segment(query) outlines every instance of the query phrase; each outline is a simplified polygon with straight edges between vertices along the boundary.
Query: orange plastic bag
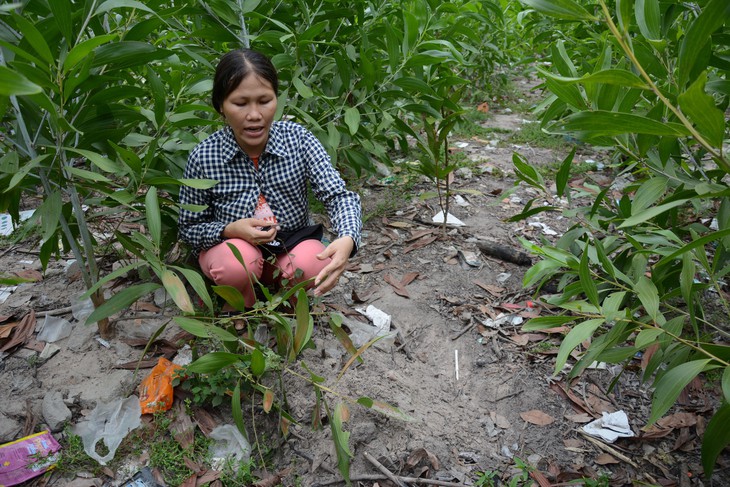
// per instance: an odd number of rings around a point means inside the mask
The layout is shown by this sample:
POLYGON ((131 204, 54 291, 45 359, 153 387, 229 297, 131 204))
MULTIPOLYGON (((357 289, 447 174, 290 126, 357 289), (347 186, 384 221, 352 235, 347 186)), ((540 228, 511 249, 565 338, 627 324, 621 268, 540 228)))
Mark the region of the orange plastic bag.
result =
POLYGON ((153 368, 150 373, 141 383, 139 387, 140 399, 140 405, 142 414, 147 414, 169 410, 172 405, 173 399, 173 393, 172 380, 181 367, 173 363, 164 357, 160 357, 157 364, 153 368))

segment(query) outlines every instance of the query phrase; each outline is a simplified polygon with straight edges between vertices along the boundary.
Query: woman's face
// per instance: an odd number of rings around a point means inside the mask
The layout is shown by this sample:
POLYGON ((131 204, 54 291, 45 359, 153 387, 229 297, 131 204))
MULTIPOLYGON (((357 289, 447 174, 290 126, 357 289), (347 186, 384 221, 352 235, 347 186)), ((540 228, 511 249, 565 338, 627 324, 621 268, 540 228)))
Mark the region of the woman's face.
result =
POLYGON ((226 122, 233 130, 236 139, 240 147, 251 157, 257 157, 261 155, 268 139, 269 131, 277 109, 277 99, 275 91, 269 82, 251 72, 241 82, 224 100, 221 108, 221 112, 226 122))

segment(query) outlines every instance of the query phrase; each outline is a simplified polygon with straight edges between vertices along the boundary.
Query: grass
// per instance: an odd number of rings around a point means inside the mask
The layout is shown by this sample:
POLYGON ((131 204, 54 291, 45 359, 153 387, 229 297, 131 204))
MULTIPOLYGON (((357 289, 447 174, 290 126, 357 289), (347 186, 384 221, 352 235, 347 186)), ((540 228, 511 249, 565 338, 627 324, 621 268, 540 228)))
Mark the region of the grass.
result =
MULTIPOLYGON (((155 414, 149 426, 143 426, 130 433, 123 441, 109 465, 109 469, 130 478, 136 472, 122 472, 125 459, 137 459, 146 452, 149 456, 149 467, 157 469, 162 475, 167 485, 175 486, 180 485, 194 473, 186 463, 186 459, 202 466, 210 467, 212 459, 209 452, 209 447, 213 441, 198 432, 194 435, 194 442, 185 449, 170 435, 170 427, 174 419, 171 412, 155 414)), ((86 454, 82 439, 67 426, 62 437, 59 441, 62 447, 59 458, 52 472, 71 478, 80 472, 87 472, 98 477, 105 476, 104 467, 86 454)), ((227 486, 245 486, 250 485, 257 480, 251 473, 257 468, 252 459, 245 462, 238 462, 229 457, 220 465, 215 465, 221 472, 220 482, 227 486)))
POLYGON ((563 137, 546 133, 540 128, 540 124, 536 122, 534 123, 524 123, 519 131, 515 131, 511 137, 511 142, 517 144, 524 144, 533 147, 537 147, 556 150, 564 148, 569 145, 563 137))

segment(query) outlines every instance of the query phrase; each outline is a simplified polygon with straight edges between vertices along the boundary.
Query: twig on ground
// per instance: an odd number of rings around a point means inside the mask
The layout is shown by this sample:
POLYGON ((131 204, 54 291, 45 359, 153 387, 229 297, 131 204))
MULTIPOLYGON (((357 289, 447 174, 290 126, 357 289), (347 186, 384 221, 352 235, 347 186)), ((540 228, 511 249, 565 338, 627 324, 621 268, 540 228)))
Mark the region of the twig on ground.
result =
POLYGON ((61 308, 53 310, 37 311, 36 314, 37 317, 54 316, 60 315, 67 314, 72 312, 72 306, 61 308))
POLYGON ((372 464, 386 476, 390 480, 395 483, 399 487, 407 487, 406 485, 375 458, 367 452, 362 453, 368 461, 372 464))
POLYGON ((501 396, 499 398, 493 399, 487 399, 485 398, 486 401, 492 403, 496 403, 503 400, 523 393, 524 391, 525 390, 521 390, 501 396))
POLYGON ((451 340, 454 341, 461 337, 462 336, 467 332, 473 328, 475 324, 473 320, 461 330, 455 336, 451 337, 451 340))
POLYGON ((628 457, 615 449, 600 441, 594 438, 582 431, 578 431, 582 436, 590 442, 599 448, 621 460, 629 464, 638 469, 640 467, 628 457))
POLYGON ((403 350, 406 356, 410 360, 412 360, 412 356, 410 352, 409 348, 404 336, 400 330, 401 329, 392 325, 396 329, 397 337, 401 343, 395 350, 397 351, 403 350))
MULTIPOLYGON (((310 468, 314 463, 314 459, 308 454, 297 449, 291 448, 292 452, 310 462, 310 468)), ((339 475, 339 473, 334 469, 323 463, 319 463, 318 467, 324 470, 333 475, 339 475)), ((319 484, 322 485, 327 485, 325 484, 319 484)))

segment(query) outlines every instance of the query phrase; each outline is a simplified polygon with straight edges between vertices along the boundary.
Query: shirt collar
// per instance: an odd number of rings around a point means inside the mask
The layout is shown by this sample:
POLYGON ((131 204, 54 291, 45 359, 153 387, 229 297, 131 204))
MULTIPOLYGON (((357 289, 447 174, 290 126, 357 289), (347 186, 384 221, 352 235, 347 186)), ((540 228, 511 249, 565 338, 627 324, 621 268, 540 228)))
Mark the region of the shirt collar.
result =
MULTIPOLYGON (((277 156, 286 156, 288 153, 282 128, 278 122, 273 122, 270 129, 269 136, 264 152, 277 156)), ((221 153, 223 160, 231 162, 241 150, 236 141, 234 133, 230 126, 224 127, 225 135, 222 139, 221 149, 221 153)))

